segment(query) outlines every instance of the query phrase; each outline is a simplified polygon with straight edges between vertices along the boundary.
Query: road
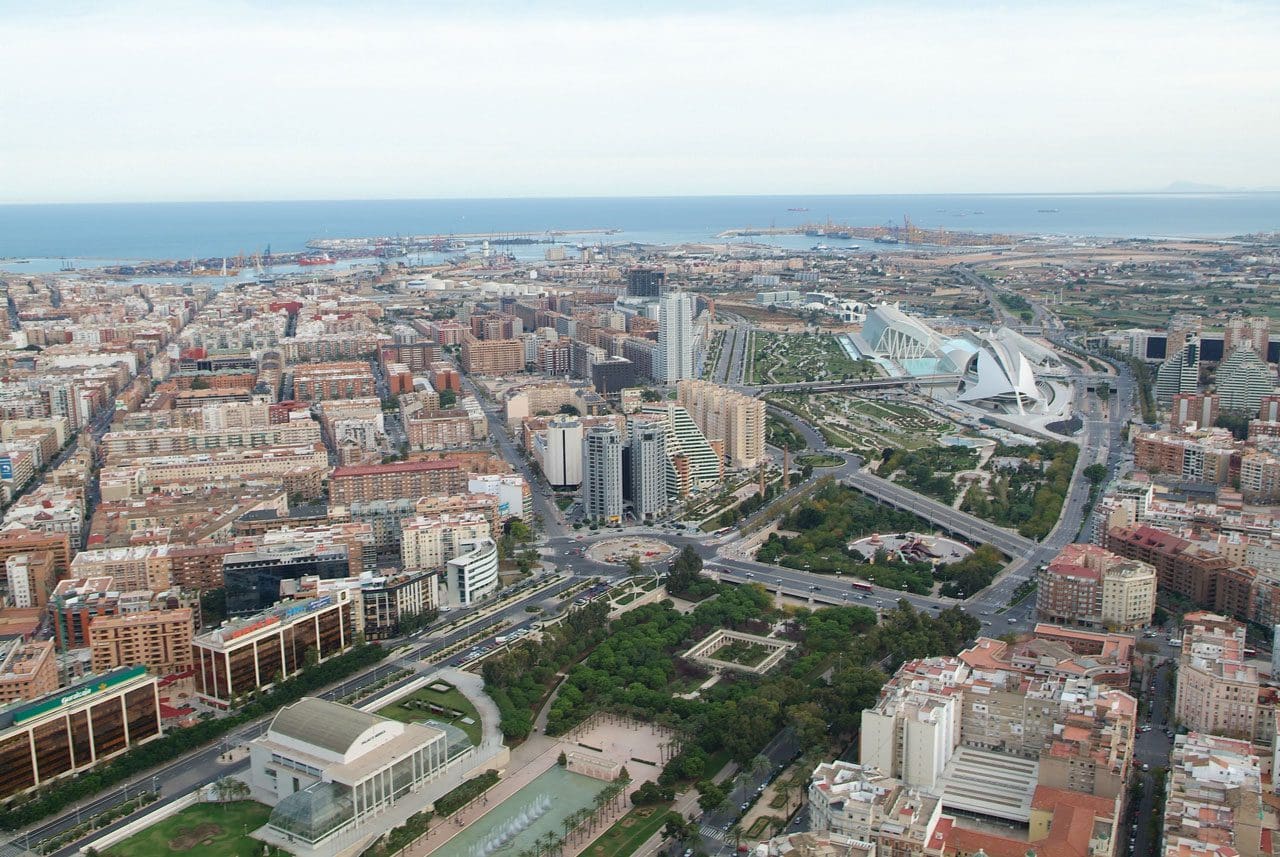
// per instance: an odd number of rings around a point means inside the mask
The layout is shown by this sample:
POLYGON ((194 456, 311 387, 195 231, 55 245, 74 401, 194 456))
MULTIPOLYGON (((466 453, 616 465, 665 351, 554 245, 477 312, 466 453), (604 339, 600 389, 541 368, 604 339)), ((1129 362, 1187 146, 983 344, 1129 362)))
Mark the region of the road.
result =
MULTIPOLYGON (((102 812, 145 790, 159 788, 163 804, 226 776, 247 770, 247 762, 224 764, 218 761, 219 756, 228 749, 251 740, 264 732, 271 720, 268 716, 245 726, 215 744, 207 746, 118 786, 93 800, 80 803, 58 816, 20 833, 11 840, 10 846, 23 850, 79 824, 83 820, 102 812)), ((559 595, 581 581, 565 577, 546 589, 514 600, 490 616, 431 639, 433 629, 429 628, 407 639, 387 641, 383 644, 390 650, 424 641, 367 671, 350 678, 320 695, 324 699, 338 699, 379 680, 401 668, 402 664, 420 661, 486 628, 494 628, 493 632, 475 642, 471 649, 456 654, 437 666, 458 666, 473 650, 496 645, 494 638, 500 633, 507 634, 557 612, 559 595), (524 609, 532 604, 542 607, 544 612, 535 616, 524 609)), ((485 604, 449 613, 435 624, 435 628, 485 609, 485 604)), ((387 687, 371 698, 375 700, 390 693, 408 681, 411 677, 387 687)), ((511 590, 517 593, 543 582, 535 578, 511 590)), ((54 853, 58 855, 73 855, 79 846, 70 846, 54 853)), ((127 823, 125 819, 95 833, 99 835, 127 823)))
POLYGON ((727 831, 742 817, 763 789, 765 784, 778 775, 801 751, 800 741, 791 728, 787 728, 780 732, 759 754, 768 760, 770 766, 753 771, 749 765, 729 781, 733 784, 720 808, 704 812, 697 822, 700 836, 698 841, 686 844, 709 855, 726 855, 735 853, 736 847, 727 831))

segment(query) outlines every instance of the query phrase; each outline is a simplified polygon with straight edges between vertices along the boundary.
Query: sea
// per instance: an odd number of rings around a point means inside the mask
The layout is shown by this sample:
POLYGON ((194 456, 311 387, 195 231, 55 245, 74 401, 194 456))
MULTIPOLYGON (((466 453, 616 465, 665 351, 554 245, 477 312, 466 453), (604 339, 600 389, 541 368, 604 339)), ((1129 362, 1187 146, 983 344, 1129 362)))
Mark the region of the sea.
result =
MULTIPOLYGON (((595 245, 628 243, 669 244, 711 241, 723 230, 790 226, 814 222, 866 226, 903 222, 904 216, 917 226, 962 231, 1080 237, 1227 237, 1280 230, 1280 192, 1243 193, 765 196, 372 200, 20 205, 0 205, 0 268, 14 271, 57 270, 59 265, 83 267, 121 262, 251 255, 270 247, 273 253, 304 250, 307 241, 318 238, 568 231, 565 242, 595 245), (618 229, 610 235, 586 230, 618 229)), ((815 243, 803 235, 741 237, 733 240, 803 249, 815 243)), ((546 247, 531 244, 520 255, 539 259, 546 247)))

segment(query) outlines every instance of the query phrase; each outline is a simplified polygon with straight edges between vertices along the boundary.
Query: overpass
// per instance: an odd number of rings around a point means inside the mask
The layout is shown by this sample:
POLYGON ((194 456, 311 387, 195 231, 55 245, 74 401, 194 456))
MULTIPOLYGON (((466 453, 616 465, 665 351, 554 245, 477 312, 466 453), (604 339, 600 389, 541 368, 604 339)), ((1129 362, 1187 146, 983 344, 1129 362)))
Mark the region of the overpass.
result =
POLYGON ((841 481, 884 504, 915 514, 947 532, 961 536, 977 544, 989 544, 1015 560, 1028 555, 1038 546, 1036 542, 1009 530, 955 509, 948 505, 921 495, 862 469, 857 469, 841 481))
POLYGON ((773 392, 827 392, 867 390, 956 382, 960 376, 953 373, 934 374, 865 380, 841 380, 781 383, 741 387, 741 391, 761 394, 773 392))

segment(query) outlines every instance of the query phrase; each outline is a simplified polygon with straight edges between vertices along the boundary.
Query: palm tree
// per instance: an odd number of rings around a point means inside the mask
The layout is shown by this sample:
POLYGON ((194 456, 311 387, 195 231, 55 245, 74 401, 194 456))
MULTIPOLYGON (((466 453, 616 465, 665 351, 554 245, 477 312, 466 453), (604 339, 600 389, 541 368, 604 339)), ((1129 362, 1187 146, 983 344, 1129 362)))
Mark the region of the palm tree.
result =
POLYGON ((740 823, 734 822, 727 831, 728 835, 732 840, 736 851, 740 845, 744 832, 740 823))
POLYGON ((768 772, 772 767, 772 763, 767 757, 762 754, 758 754, 752 758, 750 765, 750 770, 753 775, 760 776, 768 772))

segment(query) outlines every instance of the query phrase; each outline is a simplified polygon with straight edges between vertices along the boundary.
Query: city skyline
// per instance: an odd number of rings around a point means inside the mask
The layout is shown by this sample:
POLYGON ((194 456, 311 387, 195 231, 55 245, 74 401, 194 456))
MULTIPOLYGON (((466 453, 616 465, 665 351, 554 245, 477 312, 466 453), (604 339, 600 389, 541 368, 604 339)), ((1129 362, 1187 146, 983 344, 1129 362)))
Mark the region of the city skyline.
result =
POLYGON ((827 193, 1104 192, 1197 187, 1262 188, 1280 185, 1270 153, 1280 138, 1280 121, 1270 109, 1280 84, 1267 52, 1280 33, 1280 14, 1261 4, 1043 4, 1030 8, 865 5, 829 12, 812 3, 786 9, 723 3, 691 13, 661 2, 639 10, 564 3, 532 9, 501 4, 418 7, 386 2, 358 11, 331 4, 313 7, 189 2, 175 10, 142 2, 101 8, 2 5, 11 46, 0 66, 15 81, 40 68, 41 85, 10 89, 3 98, 9 133, 0 147, 0 203, 827 193))

